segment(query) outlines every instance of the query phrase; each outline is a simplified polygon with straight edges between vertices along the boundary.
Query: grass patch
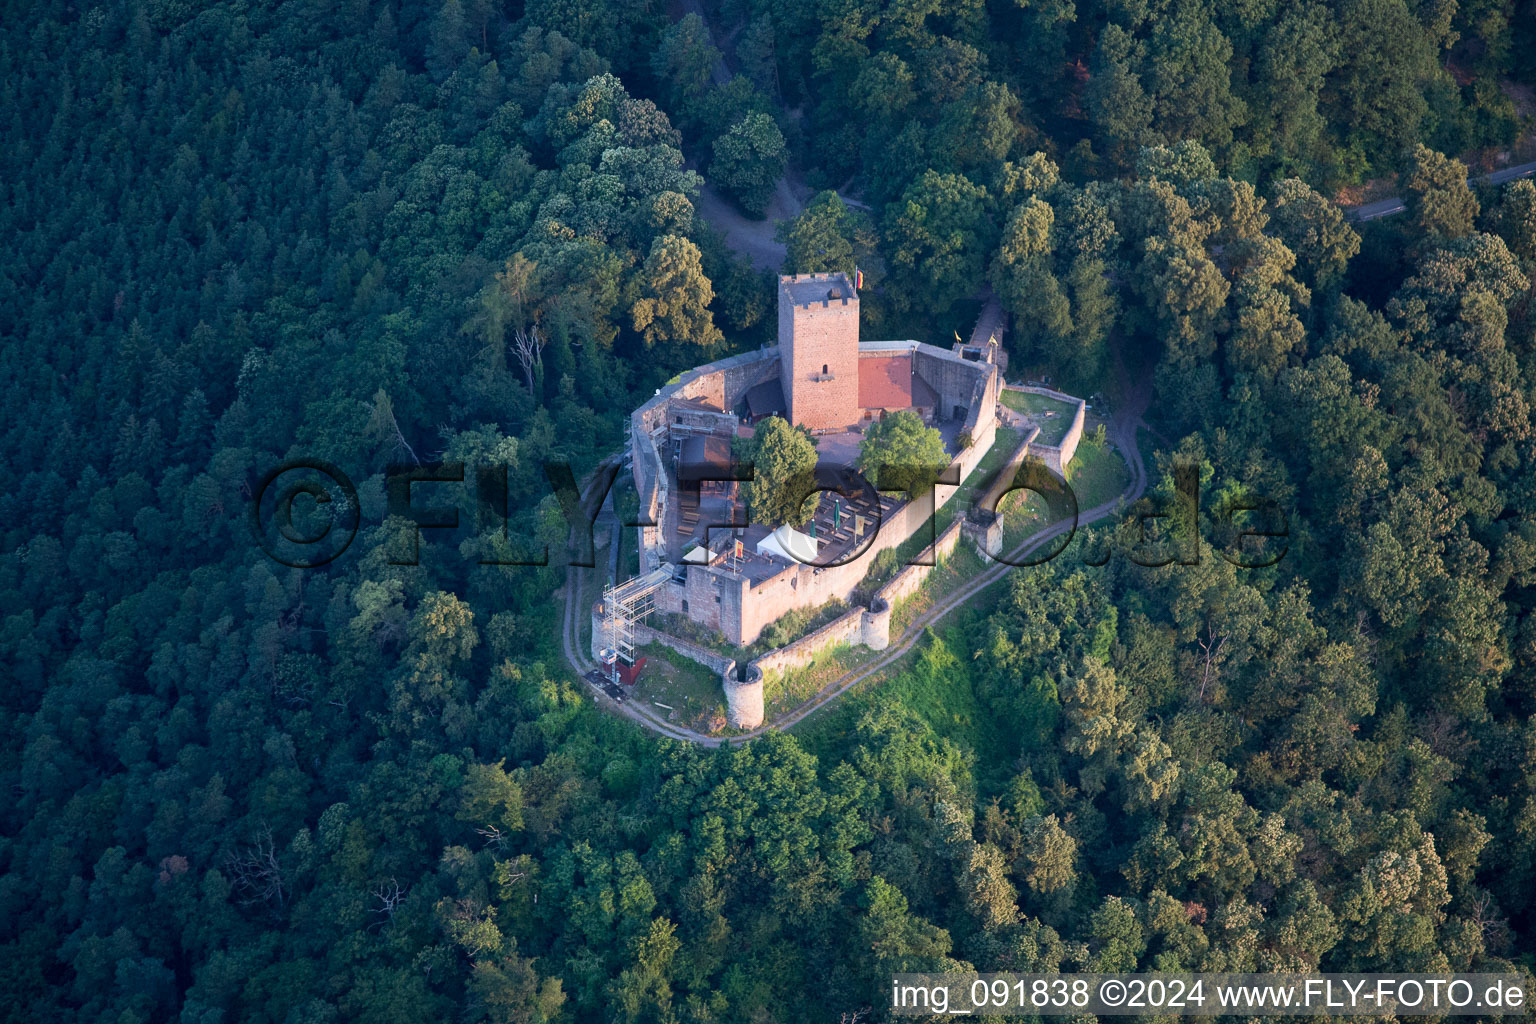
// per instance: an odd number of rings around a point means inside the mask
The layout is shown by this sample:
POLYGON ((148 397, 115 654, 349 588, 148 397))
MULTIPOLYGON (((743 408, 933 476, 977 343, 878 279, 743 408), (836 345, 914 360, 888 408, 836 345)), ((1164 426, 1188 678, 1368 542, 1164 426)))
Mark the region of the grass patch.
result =
POLYGON ((1130 471, 1125 461, 1105 444, 1089 443, 1085 437, 1085 442, 1079 444, 1074 457, 1067 469, 1067 479, 1075 492, 1080 510, 1090 509, 1111 501, 1125 490, 1130 481, 1130 471))
POLYGON ((1070 426, 1076 411, 1076 405, 1042 395, 1010 390, 1002 390, 1000 400, 1005 406, 1026 415, 1041 431, 1036 443, 1048 446, 1059 446, 1070 426))
POLYGON ((878 653, 860 645, 852 645, 843 643, 819 652, 809 664, 792 669, 766 674, 764 680, 765 722, 769 724, 800 707, 846 673, 871 660, 878 653))
POLYGON ((904 635, 911 621, 960 584, 987 568, 968 540, 962 538, 952 553, 935 566, 916 591, 898 602, 892 613, 890 635, 893 642, 904 635))
POLYGON ((859 719, 877 708, 900 705, 912 710, 936 735, 954 742, 961 750, 974 753, 977 764, 1009 764, 1014 753, 1013 741, 1000 721, 987 712, 975 690, 969 663, 958 654, 965 646, 962 630, 951 626, 938 635, 930 634, 921 645, 889 671, 883 680, 869 679, 842 696, 834 705, 792 727, 791 733, 824 763, 834 763, 851 755, 859 719))
POLYGON ((844 601, 835 598, 816 608, 803 608, 791 610, 766 627, 754 643, 738 650, 735 656, 739 662, 749 661, 778 648, 786 646, 835 620, 848 612, 851 606, 844 601))
POLYGON ((1020 429, 998 426, 995 432, 994 443, 987 453, 962 483, 950 500, 947 506, 962 512, 967 510, 981 498, 994 482, 994 476, 1004 465, 1008 458, 1024 440, 1026 432, 1020 429))
POLYGON ((637 649, 637 655, 647 658, 647 663, 633 690, 633 698, 654 708, 658 703, 668 707, 655 708, 671 720, 705 732, 713 731, 725 722, 725 698, 719 675, 705 666, 693 661, 662 645, 653 643, 637 649))

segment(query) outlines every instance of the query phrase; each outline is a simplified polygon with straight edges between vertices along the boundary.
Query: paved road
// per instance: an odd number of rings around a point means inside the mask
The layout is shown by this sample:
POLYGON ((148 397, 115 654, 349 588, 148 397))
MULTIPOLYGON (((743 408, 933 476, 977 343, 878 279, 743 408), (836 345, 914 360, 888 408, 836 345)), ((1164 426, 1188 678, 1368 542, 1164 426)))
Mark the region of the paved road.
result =
MULTIPOLYGON (((1349 216, 1356 221, 1366 221, 1403 212, 1407 209, 1404 200, 1399 197, 1392 197, 1348 209, 1349 216)), ((1486 175, 1469 179, 1469 184, 1476 185, 1480 183, 1501 184, 1516 179, 1536 174, 1536 161, 1496 171, 1486 175)))
MULTIPOLYGON (((821 690, 816 696, 787 715, 757 729, 727 738, 711 736, 666 720, 650 708, 633 701, 617 701, 595 685, 588 687, 599 704, 667 737, 710 747, 753 738, 772 730, 788 728, 836 700, 853 687, 887 669, 912 650, 927 629, 1005 577, 1015 567, 999 561, 916 616, 896 642, 873 661, 848 672, 821 690)), ((1108 433, 1118 450, 1124 454, 1133 476, 1125 491, 1115 499, 1080 513, 1076 524, 1079 528, 1111 515, 1123 501, 1132 502, 1144 493, 1148 478, 1137 443, 1137 432, 1145 427, 1142 418, 1150 397, 1150 387, 1143 386, 1127 391, 1127 397, 1111 421, 1108 433)), ((588 570, 568 567, 562 643, 567 660, 583 679, 595 668, 580 641, 581 616, 589 614, 595 595, 587 591, 588 570)), ((1073 528, 1074 524, 1063 520, 1030 537, 1009 553, 1010 560, 1016 560, 1073 528)))

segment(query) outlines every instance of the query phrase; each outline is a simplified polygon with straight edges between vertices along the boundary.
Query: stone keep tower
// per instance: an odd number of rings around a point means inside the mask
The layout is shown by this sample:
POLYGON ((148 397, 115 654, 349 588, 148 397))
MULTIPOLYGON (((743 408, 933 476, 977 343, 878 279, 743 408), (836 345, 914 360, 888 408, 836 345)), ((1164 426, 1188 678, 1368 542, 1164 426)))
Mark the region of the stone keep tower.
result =
POLYGON ((856 290, 846 273, 834 272, 780 277, 779 291, 779 339, 781 383, 790 421, 814 431, 845 429, 858 423, 859 302, 856 290))

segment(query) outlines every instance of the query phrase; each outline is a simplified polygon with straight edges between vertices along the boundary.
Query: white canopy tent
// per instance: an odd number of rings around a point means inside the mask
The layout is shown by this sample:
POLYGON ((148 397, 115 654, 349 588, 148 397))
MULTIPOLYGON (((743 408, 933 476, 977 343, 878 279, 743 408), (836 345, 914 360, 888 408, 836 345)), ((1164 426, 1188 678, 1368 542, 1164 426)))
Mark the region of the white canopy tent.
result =
POLYGON ((787 524, 781 526, 758 542, 756 549, 758 554, 765 554, 780 558, 786 561, 808 564, 814 561, 818 548, 818 540, 797 531, 787 524))

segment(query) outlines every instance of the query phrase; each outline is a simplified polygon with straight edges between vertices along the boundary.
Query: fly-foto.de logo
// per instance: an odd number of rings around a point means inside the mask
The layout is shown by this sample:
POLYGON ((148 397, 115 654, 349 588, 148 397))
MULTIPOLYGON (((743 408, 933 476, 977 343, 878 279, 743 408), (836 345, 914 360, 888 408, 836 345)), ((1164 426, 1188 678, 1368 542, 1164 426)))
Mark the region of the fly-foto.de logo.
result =
MULTIPOLYGON (((1286 513, 1272 500, 1252 497, 1228 498, 1202 515, 1199 464, 1175 461, 1169 488, 1126 505, 1116 528, 1077 545, 1084 565, 1103 565, 1116 554, 1143 568, 1199 564, 1205 541, 1219 557, 1240 568, 1272 567, 1286 554, 1289 529, 1286 513), (1202 525, 1214 532, 1202 539, 1202 525)), ((429 530, 461 538, 465 529, 488 541, 477 564, 509 567, 550 565, 550 540, 538 541, 508 502, 508 466, 442 462, 417 465, 391 464, 382 477, 386 515, 406 524, 389 541, 388 564, 419 565, 420 543, 429 530)), ((363 506, 356 483, 338 466, 321 459, 294 458, 272 467, 253 488, 247 518, 255 542, 276 562, 296 569, 318 568, 334 562, 349 550, 363 522, 363 506)), ((1010 484, 955 511, 976 528, 979 550, 997 562, 1022 567, 1044 564, 1064 555, 1077 539, 1079 508, 1075 490, 1037 459, 1024 459, 1010 484), (1006 505, 1022 508, 1027 499, 1046 536, 1008 551, 987 529, 999 520, 1006 505)), ((956 473, 927 467, 880 466, 875 478, 900 484, 877 487, 854 467, 823 462, 783 483, 790 508, 817 501, 828 492, 854 506, 860 495, 894 495, 917 506, 914 511, 926 523, 927 541, 906 564, 929 564, 938 511, 959 484, 956 473)), ((562 517, 566 565, 593 566, 593 529, 620 469, 611 462, 599 468, 582 494, 568 462, 543 463, 542 472, 562 517)), ((832 556, 790 552, 790 557, 816 567, 842 566, 872 550, 882 527, 881 501, 864 501, 859 543, 832 556)), ((695 499, 692 508, 717 508, 716 522, 703 517, 693 527, 712 551, 723 533, 738 534, 752 525, 740 507, 701 506, 695 499)), ((740 464, 679 483, 684 497, 711 483, 754 481, 752 464, 740 464)), ((620 523, 627 528, 657 527, 642 514, 620 523)))

